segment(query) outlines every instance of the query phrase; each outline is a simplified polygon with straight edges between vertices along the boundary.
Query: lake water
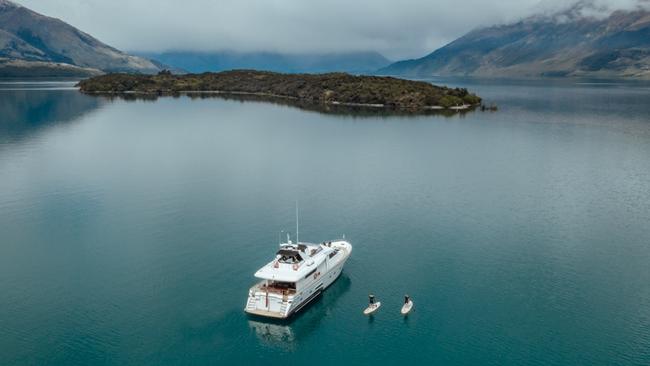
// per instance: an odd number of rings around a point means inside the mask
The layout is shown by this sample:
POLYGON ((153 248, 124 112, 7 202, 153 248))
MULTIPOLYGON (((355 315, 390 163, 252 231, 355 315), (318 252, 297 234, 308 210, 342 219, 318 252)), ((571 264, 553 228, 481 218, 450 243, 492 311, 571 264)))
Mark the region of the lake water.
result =
POLYGON ((500 107, 498 112, 474 112, 450 117, 325 113, 265 102, 180 97, 133 101, 84 96, 67 83, 0 82, 0 365, 299 365, 365 364, 464 365, 650 365, 650 88, 649 84, 556 82, 487 82, 451 80, 450 84, 466 86, 500 107), (291 323, 269 323, 249 318, 242 312, 254 272, 274 256, 280 229, 293 230, 295 200, 301 203, 301 239, 318 242, 344 235, 355 247, 341 278, 291 323), (361 314, 372 291, 384 305, 372 319, 361 314), (398 315, 404 293, 413 297, 416 309, 407 319, 398 315))

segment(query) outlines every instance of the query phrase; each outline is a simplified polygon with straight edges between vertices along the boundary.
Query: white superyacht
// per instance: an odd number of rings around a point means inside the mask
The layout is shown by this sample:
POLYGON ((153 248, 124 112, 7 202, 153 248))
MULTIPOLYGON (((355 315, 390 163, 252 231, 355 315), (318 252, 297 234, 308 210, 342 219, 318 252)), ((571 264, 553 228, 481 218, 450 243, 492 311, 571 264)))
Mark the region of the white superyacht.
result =
POLYGON ((259 316, 283 319, 287 318, 298 311, 315 298, 338 278, 352 250, 351 244, 343 239, 316 244, 296 242, 287 239, 287 243, 282 243, 274 259, 255 273, 255 277, 262 280, 250 289, 245 312, 259 316))

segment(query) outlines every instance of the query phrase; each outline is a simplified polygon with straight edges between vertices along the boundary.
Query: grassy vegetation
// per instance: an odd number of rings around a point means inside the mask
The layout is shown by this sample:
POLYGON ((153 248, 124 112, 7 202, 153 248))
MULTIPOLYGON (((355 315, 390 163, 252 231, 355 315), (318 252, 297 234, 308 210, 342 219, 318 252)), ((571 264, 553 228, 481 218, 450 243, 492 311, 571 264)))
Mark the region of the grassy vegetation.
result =
POLYGON ((83 92, 92 93, 130 93, 153 94, 171 94, 194 91, 209 91, 229 93, 247 93, 288 98, 310 103, 327 104, 376 104, 394 108, 411 110, 437 106, 446 108, 465 105, 475 106, 481 104, 481 98, 461 88, 439 87, 426 82, 406 80, 389 77, 363 76, 355 76, 343 73, 313 74, 285 74, 270 72, 243 70, 214 73, 175 75, 163 71, 157 75, 112 74, 99 76, 81 81, 78 85, 83 92))

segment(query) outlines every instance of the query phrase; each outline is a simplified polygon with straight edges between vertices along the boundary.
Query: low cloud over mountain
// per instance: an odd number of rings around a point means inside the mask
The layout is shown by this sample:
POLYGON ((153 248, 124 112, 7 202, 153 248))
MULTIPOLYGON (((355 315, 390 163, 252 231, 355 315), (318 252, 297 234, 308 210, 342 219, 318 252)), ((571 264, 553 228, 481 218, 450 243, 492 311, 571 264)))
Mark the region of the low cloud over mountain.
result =
POLYGON ((514 77, 564 76, 621 77, 650 78, 650 12, 638 4, 629 10, 617 10, 612 12, 608 7, 592 2, 582 2, 560 12, 539 14, 514 23, 477 29, 422 58, 397 62, 382 70, 380 73, 411 76, 456 75, 514 77))

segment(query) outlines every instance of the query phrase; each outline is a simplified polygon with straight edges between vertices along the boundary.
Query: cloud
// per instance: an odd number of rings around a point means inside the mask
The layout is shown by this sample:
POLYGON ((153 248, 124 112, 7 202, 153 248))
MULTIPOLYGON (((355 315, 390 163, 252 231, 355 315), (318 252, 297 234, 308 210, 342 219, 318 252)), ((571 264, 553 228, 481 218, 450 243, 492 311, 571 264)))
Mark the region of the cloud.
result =
MULTIPOLYGON (((18 0, 21 4, 41 13, 59 18, 113 46, 126 50, 151 51, 176 50, 205 50, 272 51, 302 53, 310 52, 377 51, 393 59, 421 56, 477 27, 512 21, 540 12, 551 12, 566 6, 566 0, 502 0, 498 1, 472 0, 403 0, 399 1, 377 0, 335 0, 321 1, 299 0, 155 0, 18 0)), ((594 0, 601 6, 612 8, 632 8, 639 4, 639 0, 594 0)))
POLYGON ((608 0, 579 0, 556 5, 540 3, 538 14, 556 18, 559 21, 568 21, 572 17, 583 17, 604 18, 610 15, 613 11, 620 10, 629 11, 641 9, 650 9, 650 0, 618 0, 614 1, 608 0))

